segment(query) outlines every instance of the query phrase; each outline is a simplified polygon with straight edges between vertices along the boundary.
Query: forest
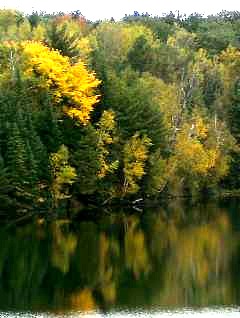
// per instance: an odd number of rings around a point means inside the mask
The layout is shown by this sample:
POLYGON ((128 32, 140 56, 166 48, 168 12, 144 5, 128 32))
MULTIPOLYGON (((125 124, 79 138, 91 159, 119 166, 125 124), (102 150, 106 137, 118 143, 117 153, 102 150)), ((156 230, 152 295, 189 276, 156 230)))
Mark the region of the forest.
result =
POLYGON ((67 209, 77 214, 83 204, 107 205, 116 202, 132 202, 136 200, 155 200, 178 197, 196 198, 215 195, 239 195, 240 185, 240 12, 223 11, 218 14, 206 17, 196 13, 187 16, 172 13, 156 16, 135 12, 131 15, 125 15, 121 21, 110 20, 91 22, 78 11, 67 13, 56 13, 36 12, 25 14, 14 10, 2 9, 0 15, 0 182, 1 216, 13 216, 30 210, 37 214, 44 211, 60 215, 67 209))

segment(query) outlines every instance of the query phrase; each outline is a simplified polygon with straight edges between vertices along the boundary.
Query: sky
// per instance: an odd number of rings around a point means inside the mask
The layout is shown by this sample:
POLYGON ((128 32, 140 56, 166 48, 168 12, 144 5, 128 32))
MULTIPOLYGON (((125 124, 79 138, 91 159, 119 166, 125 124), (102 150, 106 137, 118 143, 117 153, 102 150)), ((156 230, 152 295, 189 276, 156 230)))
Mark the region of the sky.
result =
POLYGON ((148 12, 149 14, 158 15, 172 11, 175 12, 178 10, 182 13, 190 14, 191 13, 196 12, 204 14, 208 14, 217 13, 223 10, 227 10, 231 11, 236 10, 240 11, 240 0, 191 0, 164 0, 160 1, 154 0, 119 0, 117 1, 103 0, 30 0, 0 0, 0 8, 8 8, 17 9, 26 13, 31 13, 33 10, 51 12, 57 12, 61 11, 66 12, 70 12, 78 9, 86 18, 93 21, 99 19, 103 20, 113 18, 117 20, 121 19, 126 14, 131 14, 135 11, 142 13, 148 12))

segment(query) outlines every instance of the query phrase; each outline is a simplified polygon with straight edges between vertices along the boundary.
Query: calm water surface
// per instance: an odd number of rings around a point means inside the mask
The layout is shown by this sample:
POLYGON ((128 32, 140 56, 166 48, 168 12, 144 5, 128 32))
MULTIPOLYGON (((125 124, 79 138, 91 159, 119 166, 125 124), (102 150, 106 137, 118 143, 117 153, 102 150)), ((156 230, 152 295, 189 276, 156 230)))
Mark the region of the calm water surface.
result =
POLYGON ((95 316, 110 315, 121 316, 130 315, 157 316, 168 317, 172 314, 176 316, 206 315, 213 317, 239 316, 240 294, 240 220, 239 201, 229 201, 224 203, 211 202, 191 205, 180 202, 171 203, 167 208, 151 208, 134 214, 130 211, 114 210, 111 215, 103 212, 103 217, 95 221, 88 220, 72 223, 62 220, 49 223, 36 221, 30 224, 7 227, 2 225, 0 231, 0 317, 43 317, 68 316, 77 317, 82 313, 89 313, 95 316))

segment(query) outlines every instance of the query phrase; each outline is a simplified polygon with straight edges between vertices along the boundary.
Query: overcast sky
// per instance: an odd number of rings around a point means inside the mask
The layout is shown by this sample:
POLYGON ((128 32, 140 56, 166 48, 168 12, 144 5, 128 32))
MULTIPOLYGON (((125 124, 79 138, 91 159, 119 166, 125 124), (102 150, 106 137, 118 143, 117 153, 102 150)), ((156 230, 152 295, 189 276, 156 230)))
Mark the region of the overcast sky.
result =
POLYGON ((187 14, 195 12, 206 14, 218 13, 223 10, 236 10, 240 11, 240 0, 218 0, 220 1, 212 0, 164 0, 160 1, 154 0, 119 0, 117 1, 101 0, 28 0, 0 0, 0 8, 12 8, 29 13, 35 10, 39 11, 56 12, 60 11, 69 12, 76 10, 80 10, 83 15, 90 20, 105 19, 109 19, 113 17, 116 19, 120 19, 126 14, 134 13, 132 11, 147 12, 154 15, 158 15, 172 11, 174 12, 178 10, 182 13, 187 13, 187 14))

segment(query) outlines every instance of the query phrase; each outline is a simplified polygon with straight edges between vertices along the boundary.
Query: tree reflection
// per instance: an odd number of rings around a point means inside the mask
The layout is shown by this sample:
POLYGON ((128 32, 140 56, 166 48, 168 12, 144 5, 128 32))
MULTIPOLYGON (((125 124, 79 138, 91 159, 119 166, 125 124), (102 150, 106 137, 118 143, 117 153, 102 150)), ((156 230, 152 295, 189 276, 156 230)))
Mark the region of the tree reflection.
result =
POLYGON ((51 259, 52 265, 62 271, 65 275, 69 270, 71 256, 73 255, 77 244, 77 239, 76 235, 68 231, 63 232, 63 225, 65 224, 60 221, 55 221, 57 222, 52 223, 52 239, 53 237, 52 244, 52 254, 51 259))
POLYGON ((139 220, 136 216, 128 217, 127 223, 127 227, 124 240, 125 246, 125 256, 126 268, 132 271, 136 279, 139 279, 141 274, 147 274, 151 268, 147 249, 145 239, 145 235, 143 231, 139 226, 139 220))
POLYGON ((66 221, 40 222, 6 230, 2 229, 0 233, 0 271, 0 310, 44 310, 61 311, 70 310, 83 311, 107 310, 117 308, 132 309, 138 307, 148 309, 154 306, 166 306, 170 307, 221 305, 238 304, 238 287, 235 283, 239 256, 239 236, 228 211, 220 208, 215 204, 191 207, 174 203, 164 210, 144 211, 142 218, 134 214, 119 213, 115 216, 105 217, 97 222, 83 222, 72 224, 66 221))
POLYGON ((152 233, 151 248, 153 254, 156 254, 156 258, 164 254, 164 250, 168 250, 164 265, 163 287, 155 297, 154 303, 162 305, 181 306, 231 304, 233 300, 232 289, 230 285, 231 265, 231 261, 236 250, 237 241, 232 232, 230 221, 225 211, 218 210, 219 213, 216 218, 206 223, 204 221, 200 223, 181 224, 181 220, 172 218, 169 222, 165 222, 159 214, 158 220, 154 224, 152 233), (161 240, 158 236, 161 235, 161 240))
POLYGON ((84 288, 84 289, 74 293, 70 296, 70 305, 71 309, 73 309, 84 312, 91 312, 95 310, 96 308, 96 304, 91 290, 87 288, 84 288))

